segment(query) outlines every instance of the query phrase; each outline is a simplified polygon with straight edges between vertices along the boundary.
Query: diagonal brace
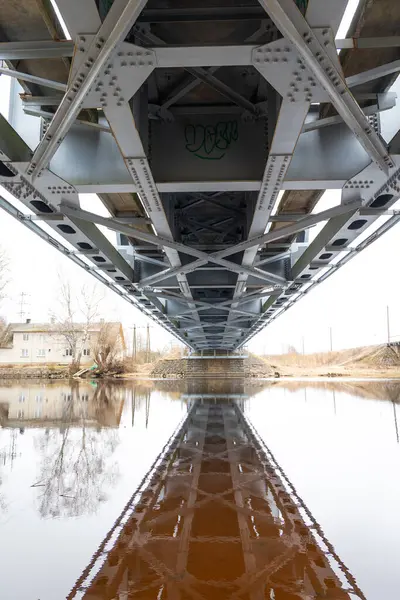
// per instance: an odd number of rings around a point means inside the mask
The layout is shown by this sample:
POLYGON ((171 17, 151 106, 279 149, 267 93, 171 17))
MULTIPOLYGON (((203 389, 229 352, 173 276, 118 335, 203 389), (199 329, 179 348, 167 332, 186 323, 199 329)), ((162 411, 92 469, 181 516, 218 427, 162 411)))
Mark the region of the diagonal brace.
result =
MULTIPOLYGON (((131 227, 119 223, 114 219, 104 218, 92 213, 78 209, 66 204, 60 204, 60 211, 64 214, 94 223, 106 226, 110 229, 158 246, 164 246, 199 259, 199 260, 184 266, 179 266, 172 269, 168 269, 157 275, 145 279, 140 282, 141 287, 150 286, 149 281, 156 277, 160 277, 161 280, 173 273, 177 275, 192 271, 196 268, 211 262, 237 273, 247 273, 266 282, 274 284, 281 285, 286 283, 285 279, 276 275, 257 269, 244 267, 218 257, 212 254, 210 255, 204 252, 177 242, 131 227), (192 267, 196 262, 196 267, 192 267)), ((230 249, 232 254, 236 251, 230 249)))
MULTIPOLYGON (((336 216, 353 212, 354 214, 361 205, 361 201, 355 201, 345 205, 342 204, 314 215, 310 215, 292 224, 256 237, 218 252, 207 255, 207 260, 201 259, 179 268, 166 269, 160 273, 145 279, 140 282, 141 286, 153 285, 164 279, 175 275, 181 272, 186 273, 191 272, 202 266, 208 262, 215 262, 223 257, 238 253, 255 246, 267 244, 304 230, 324 221, 336 216)), ((255 267, 248 267, 240 266, 239 268, 241 273, 249 273, 254 276, 261 271, 255 267)))
POLYGON ((390 168, 394 166, 393 162, 384 143, 374 131, 359 105, 349 90, 343 77, 335 63, 331 58, 323 45, 319 41, 293 0, 258 0, 284 37, 292 43, 305 63, 314 74, 316 78, 326 91, 339 114, 358 139, 372 159, 386 174, 390 168))

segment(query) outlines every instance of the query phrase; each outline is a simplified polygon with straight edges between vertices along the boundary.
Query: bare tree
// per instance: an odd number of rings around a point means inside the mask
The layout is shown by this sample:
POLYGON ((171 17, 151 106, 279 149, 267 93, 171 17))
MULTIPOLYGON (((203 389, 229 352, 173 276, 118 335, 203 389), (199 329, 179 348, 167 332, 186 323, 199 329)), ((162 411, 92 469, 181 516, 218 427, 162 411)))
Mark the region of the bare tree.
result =
POLYGON ((81 314, 83 318, 83 326, 81 335, 78 340, 78 344, 76 360, 77 365, 80 365, 82 355, 84 347, 88 345, 90 327, 99 317, 99 306, 105 295, 101 293, 96 285, 90 287, 86 286, 82 288, 79 301, 81 314))
POLYGON ((58 305, 58 310, 52 313, 52 320, 59 336, 63 341, 67 351, 72 357, 72 363, 74 364, 77 354, 79 329, 76 325, 77 311, 73 296, 71 285, 69 281, 64 279, 59 275, 58 305))
POLYGON ((121 334, 120 325, 116 323, 107 323, 103 322, 101 326, 100 331, 93 344, 92 347, 95 360, 100 370, 105 371, 109 370, 116 366, 121 360, 124 349, 123 338, 121 334))
POLYGON ((71 364, 71 370, 75 372, 79 370, 84 348, 88 346, 91 325, 99 318, 99 305, 104 297, 96 285, 89 287, 85 286, 75 293, 71 282, 59 274, 58 309, 51 316, 57 332, 64 344, 68 353, 72 357, 71 364))
POLYGON ((5 297, 6 287, 8 283, 8 275, 9 259, 4 249, 0 247, 0 303, 5 297))
POLYGON ((6 346, 9 336, 9 331, 8 329, 6 320, 2 317, 0 315, 0 348, 6 346))

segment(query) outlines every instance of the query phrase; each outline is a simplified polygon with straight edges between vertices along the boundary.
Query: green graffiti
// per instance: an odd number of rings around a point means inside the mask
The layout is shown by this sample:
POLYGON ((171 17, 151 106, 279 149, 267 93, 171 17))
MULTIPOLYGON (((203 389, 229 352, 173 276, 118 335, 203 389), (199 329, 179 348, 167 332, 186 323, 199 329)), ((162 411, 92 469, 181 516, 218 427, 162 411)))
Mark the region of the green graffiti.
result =
POLYGON ((296 3, 299 9, 304 16, 306 13, 307 8, 308 4, 308 0, 296 0, 296 3))
POLYGON ((225 121, 223 122, 218 122, 215 126, 211 125, 206 126, 189 124, 185 127, 185 133, 186 149, 197 157, 204 160, 220 160, 224 157, 232 142, 238 141, 238 125, 237 121, 225 121))

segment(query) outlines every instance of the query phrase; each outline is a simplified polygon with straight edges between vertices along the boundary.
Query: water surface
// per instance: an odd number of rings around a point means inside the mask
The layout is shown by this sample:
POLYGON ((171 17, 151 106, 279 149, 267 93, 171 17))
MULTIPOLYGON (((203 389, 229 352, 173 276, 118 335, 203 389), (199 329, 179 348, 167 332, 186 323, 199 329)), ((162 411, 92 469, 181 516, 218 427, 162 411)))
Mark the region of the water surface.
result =
MULTIPOLYGON (((400 544, 398 540, 400 532, 400 449, 397 419, 400 415, 400 385, 390 382, 319 383, 303 382, 258 382, 245 386, 237 381, 230 390, 221 382, 184 382, 127 383, 125 384, 90 382, 72 386, 61 382, 4 383, 0 388, 0 529, 1 548, 0 579, 1 598, 8 600, 52 600, 66 597, 164 445, 183 419, 195 399, 205 402, 222 400, 228 393, 254 425, 365 595, 370 600, 397 599, 400 586, 400 544)), ((158 598, 159 590, 154 590, 154 598, 158 598)))

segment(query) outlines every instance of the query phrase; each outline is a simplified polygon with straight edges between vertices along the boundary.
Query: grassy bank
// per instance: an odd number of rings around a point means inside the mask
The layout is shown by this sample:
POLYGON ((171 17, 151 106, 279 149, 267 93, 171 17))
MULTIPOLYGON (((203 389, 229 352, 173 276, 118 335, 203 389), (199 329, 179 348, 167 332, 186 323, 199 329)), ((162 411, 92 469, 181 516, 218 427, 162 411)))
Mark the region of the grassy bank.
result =
POLYGON ((359 377, 384 378, 391 377, 400 378, 400 347, 396 345, 385 345, 370 346, 323 353, 301 354, 295 352, 286 354, 265 356, 262 358, 283 376, 294 377, 302 377, 306 376, 317 377, 321 376, 336 377, 359 377))

